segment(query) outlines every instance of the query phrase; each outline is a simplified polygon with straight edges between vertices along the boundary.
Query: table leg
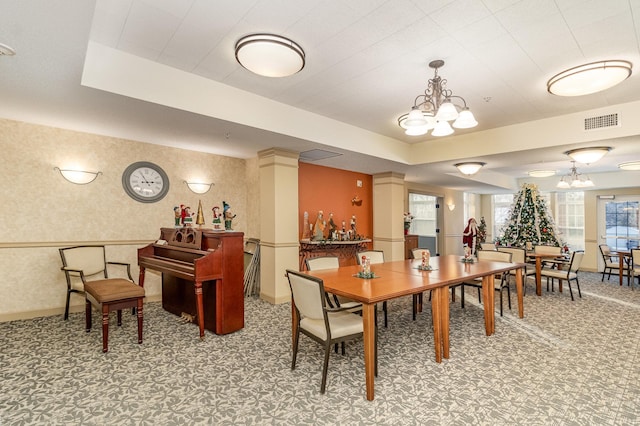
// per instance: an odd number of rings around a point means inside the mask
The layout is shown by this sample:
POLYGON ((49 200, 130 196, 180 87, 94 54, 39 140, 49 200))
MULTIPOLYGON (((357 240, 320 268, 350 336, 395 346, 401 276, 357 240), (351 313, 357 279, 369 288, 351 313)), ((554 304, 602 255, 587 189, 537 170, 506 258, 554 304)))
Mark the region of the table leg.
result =
POLYGON ((523 267, 515 270, 516 287, 518 307, 518 312, 519 318, 523 318, 524 314, 523 299, 523 286, 524 282, 523 273, 523 267))
POLYGON ((542 262, 542 258, 540 257, 536 257, 536 294, 541 297, 541 287, 542 289, 541 282, 541 276, 542 262))
POLYGON ((440 303, 440 325, 442 340, 442 355, 444 359, 449 359, 449 320, 450 316, 449 311, 450 307, 449 302, 449 287, 443 287, 439 294, 440 298, 439 305, 440 303))
POLYGON ((443 344, 442 339, 442 325, 441 321, 442 315, 442 304, 440 301, 442 297, 442 289, 445 288, 444 294, 448 303, 448 293, 446 288, 440 287, 432 290, 431 306, 432 308, 432 317, 434 337, 436 363, 441 363, 442 361, 443 344))
POLYGON ((374 314, 375 304, 363 304, 363 312, 364 350, 365 372, 366 394, 366 398, 370 401, 374 399, 374 385, 375 355, 375 331, 374 314))
POLYGON ((620 286, 624 285, 623 284, 623 279, 624 273, 623 275, 624 267, 624 255, 619 254, 618 256, 619 258, 619 278, 620 286))
POLYGON ((489 336, 495 333, 495 327, 494 323, 495 319, 495 313, 494 284, 495 286, 493 273, 489 275, 483 276, 482 281, 482 289, 484 301, 484 309, 485 323, 486 335, 489 336))

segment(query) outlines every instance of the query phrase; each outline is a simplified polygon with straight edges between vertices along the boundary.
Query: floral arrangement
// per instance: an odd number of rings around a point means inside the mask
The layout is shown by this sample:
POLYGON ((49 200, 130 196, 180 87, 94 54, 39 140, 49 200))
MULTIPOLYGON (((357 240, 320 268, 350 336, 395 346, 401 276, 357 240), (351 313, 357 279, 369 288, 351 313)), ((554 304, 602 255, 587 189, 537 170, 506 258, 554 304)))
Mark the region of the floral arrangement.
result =
POLYGON ((405 214, 404 212, 404 227, 405 231, 408 231, 410 227, 411 223, 414 218, 414 217, 410 212, 406 212, 405 214))

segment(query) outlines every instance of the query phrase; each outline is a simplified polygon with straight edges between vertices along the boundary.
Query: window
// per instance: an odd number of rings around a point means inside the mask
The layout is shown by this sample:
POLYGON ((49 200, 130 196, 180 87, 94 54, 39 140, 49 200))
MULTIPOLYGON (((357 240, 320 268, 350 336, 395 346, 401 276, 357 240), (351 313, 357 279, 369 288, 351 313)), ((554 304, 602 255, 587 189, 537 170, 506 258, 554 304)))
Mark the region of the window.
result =
POLYGON ((508 213, 509 215, 510 208, 513 203, 514 198, 514 194, 498 194, 492 196, 493 224, 493 236, 494 240, 501 235, 500 231, 507 222, 509 218, 508 213))
POLYGON ((437 197, 414 193, 409 193, 409 211, 414 217, 409 232, 413 234, 425 236, 436 236, 437 214, 436 207, 437 197))
POLYGON ((466 193, 466 191, 463 195, 463 210, 465 221, 465 227, 466 225, 466 221, 470 218, 476 218, 478 224, 480 221, 476 214, 476 207, 477 195, 472 193, 466 193))
POLYGON ((584 238, 584 192, 556 192, 555 218, 560 238, 573 250, 584 250, 585 245, 584 238))

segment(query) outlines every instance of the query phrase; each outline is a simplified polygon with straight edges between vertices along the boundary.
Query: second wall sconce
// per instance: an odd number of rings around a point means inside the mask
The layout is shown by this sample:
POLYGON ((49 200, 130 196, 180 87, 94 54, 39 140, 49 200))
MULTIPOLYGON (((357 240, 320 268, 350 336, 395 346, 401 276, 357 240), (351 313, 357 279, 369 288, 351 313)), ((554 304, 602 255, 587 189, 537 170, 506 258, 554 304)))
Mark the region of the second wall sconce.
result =
POLYGON ((455 208, 455 204, 451 203, 447 204, 448 209, 451 211, 453 211, 455 208))
POLYGON ((209 183, 191 182, 184 181, 184 182, 188 187, 191 191, 197 194, 202 194, 207 193, 214 184, 213 183, 209 183))
POLYGON ((61 169, 57 167, 54 167, 54 170, 56 170, 62 175, 65 180, 72 183, 81 185, 88 184, 92 182, 96 179, 98 175, 102 174, 102 172, 92 172, 79 170, 61 169))

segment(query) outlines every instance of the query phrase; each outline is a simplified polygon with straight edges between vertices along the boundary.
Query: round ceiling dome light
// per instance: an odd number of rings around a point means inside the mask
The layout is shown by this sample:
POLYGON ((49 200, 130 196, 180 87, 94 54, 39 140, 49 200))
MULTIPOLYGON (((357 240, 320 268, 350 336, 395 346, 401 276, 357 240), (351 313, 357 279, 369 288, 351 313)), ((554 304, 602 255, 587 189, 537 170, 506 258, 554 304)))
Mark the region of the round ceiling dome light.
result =
POLYGON ((602 91, 612 87, 620 83, 629 77, 632 72, 632 64, 624 60, 607 60, 582 65, 565 70, 549 79, 547 83, 547 88, 548 92, 559 96, 580 96, 594 93, 602 91))
POLYGON ((269 77, 284 77, 292 75, 302 70, 305 64, 305 54, 302 48, 296 43, 284 37, 270 34, 253 34, 240 38, 235 45, 235 55, 236 59, 240 65, 252 72, 259 75, 269 77))

